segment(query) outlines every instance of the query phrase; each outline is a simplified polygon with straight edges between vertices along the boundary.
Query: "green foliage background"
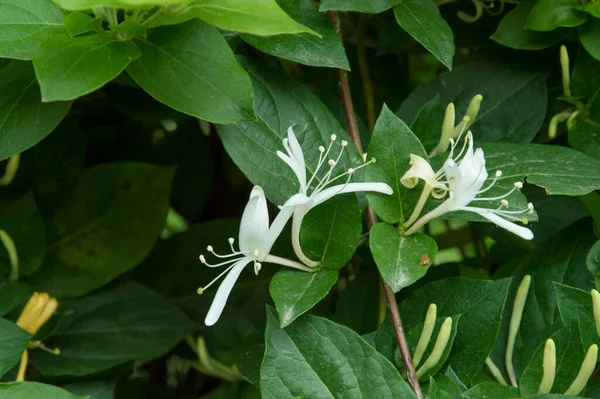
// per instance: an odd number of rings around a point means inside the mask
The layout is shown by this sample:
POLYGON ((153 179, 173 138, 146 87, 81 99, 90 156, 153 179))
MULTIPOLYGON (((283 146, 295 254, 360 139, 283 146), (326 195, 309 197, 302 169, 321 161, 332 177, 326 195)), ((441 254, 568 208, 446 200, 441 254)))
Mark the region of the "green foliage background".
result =
MULTIPOLYGON (((0 180, 0 228, 13 238, 21 265, 16 276, 4 246, 0 250, 0 398, 22 399, 255 398, 413 398, 380 287, 384 280, 396 294, 410 350, 414 353, 429 303, 438 307, 433 343, 446 316, 453 319, 450 341, 439 363, 419 380, 426 398, 560 398, 577 373, 589 345, 599 344, 589 290, 600 285, 600 3, 594 0, 51 0, 0 0, 0 161, 20 160, 14 181, 0 180), (236 285, 219 322, 211 328, 202 323, 215 291, 195 292, 218 274, 197 260, 208 244, 225 251, 228 237, 237 237, 241 213, 252 185, 260 185, 271 203, 271 214, 299 189, 295 176, 276 155, 288 127, 294 125, 309 166, 317 163, 319 145, 328 146, 332 134, 351 143, 339 163, 342 170, 362 164, 360 152, 349 137, 337 74, 348 73, 362 148, 378 162, 355 175, 355 181, 385 182, 395 190, 392 196, 346 194, 320 205, 306 216, 301 235, 305 253, 325 266, 317 274, 265 266, 257 277, 247 269, 236 285), (483 96, 480 112, 470 128, 486 154, 487 170, 504 172, 489 196, 503 195, 518 180, 527 184, 509 197, 510 209, 522 209, 529 200, 537 207, 529 222, 536 239, 524 242, 471 213, 457 212, 429 224, 423 233, 405 237, 399 228, 412 212, 421 191, 403 188, 398 179, 408 170, 410 153, 425 157, 437 145, 447 104, 454 102, 458 122, 477 93, 483 96), (513 356, 519 387, 500 386, 484 365, 489 356, 505 375, 504 354, 516 288, 525 275, 533 276, 513 356), (60 302, 54 317, 33 337, 14 324, 32 292, 48 292, 60 302), (557 344, 558 370, 551 395, 537 395, 545 340, 551 336, 557 344), (19 360, 29 342, 38 340, 61 355, 30 348, 26 382, 15 382, 19 360), (368 203, 381 221, 368 231, 364 209, 368 203), (342 38, 327 17, 341 18, 342 38)), ((580 397, 600 398, 598 366, 580 397)), ((293 258, 287 230, 276 244, 277 254, 293 258)), ((431 158, 433 164, 442 164, 445 155, 431 158)))

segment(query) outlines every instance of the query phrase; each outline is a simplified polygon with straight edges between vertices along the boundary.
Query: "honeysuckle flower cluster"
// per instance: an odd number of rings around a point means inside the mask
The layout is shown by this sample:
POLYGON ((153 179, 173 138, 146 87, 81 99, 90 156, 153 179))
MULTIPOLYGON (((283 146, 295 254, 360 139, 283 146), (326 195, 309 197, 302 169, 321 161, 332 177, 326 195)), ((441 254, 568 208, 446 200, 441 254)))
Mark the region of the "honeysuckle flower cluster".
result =
POLYGON ((288 137, 282 141, 287 154, 277 150, 277 156, 285 162, 296 175, 299 183, 299 193, 292 196, 279 208, 283 211, 293 211, 292 231, 292 242, 295 253, 300 260, 307 265, 314 267, 318 265, 318 262, 311 260, 303 253, 300 243, 300 231, 303 218, 311 209, 337 195, 352 192, 377 192, 390 195, 394 192, 388 184, 375 182, 371 183, 351 183, 350 181, 355 171, 376 161, 372 159, 355 168, 351 168, 336 175, 334 174, 345 149, 348 145, 347 141, 341 140, 340 149, 335 158, 329 158, 337 139, 336 135, 331 135, 329 144, 326 149, 322 145, 318 148, 319 158, 310 178, 307 182, 306 172, 307 166, 305 162, 303 151, 291 127, 288 130, 288 137), (331 186, 332 182, 343 181, 343 183, 331 186), (319 179, 319 173, 325 168, 325 173, 319 179))
POLYGON ((527 223, 525 215, 533 213, 534 208, 532 203, 528 203, 525 209, 514 211, 504 210, 509 204, 506 199, 516 190, 520 190, 523 184, 517 180, 506 194, 494 197, 479 196, 491 189, 502 175, 501 171, 497 170, 491 182, 484 187, 488 174, 485 164, 484 151, 480 148, 473 150, 473 134, 469 131, 465 136, 463 145, 458 155, 454 154, 462 135, 458 136, 457 141, 450 139, 450 152, 441 169, 436 172, 426 160, 415 154, 410 155, 410 168, 401 179, 401 183, 408 188, 416 187, 419 179, 424 181, 424 189, 412 214, 403 226, 406 230, 406 234, 410 235, 428 222, 447 213, 457 211, 464 211, 476 213, 493 223, 525 239, 530 240, 534 237, 530 229, 517 225, 513 221, 520 221, 527 223), (437 198, 444 198, 447 193, 448 197, 437 207, 426 214, 418 218, 430 194, 437 198), (485 208, 471 205, 471 203, 497 201, 499 206, 495 209, 485 208))
POLYGON ((291 168, 298 180, 299 192, 293 195, 280 207, 280 211, 271 224, 269 217, 266 199, 262 188, 258 185, 253 188, 241 219, 238 239, 239 249, 234 248, 235 240, 229 237, 230 254, 217 254, 210 244, 206 250, 216 257, 225 260, 215 264, 208 263, 204 255, 200 255, 200 261, 210 267, 225 267, 227 268, 208 284, 197 291, 201 294, 224 276, 205 319, 205 325, 210 326, 217 322, 223 310, 229 295, 242 270, 249 264, 253 263, 255 275, 260 271, 263 263, 273 263, 309 272, 318 270, 319 262, 310 259, 303 252, 300 241, 300 234, 303 218, 311 209, 337 195, 354 192, 378 192, 392 195, 392 189, 386 183, 351 183, 351 179, 355 171, 375 161, 371 160, 359 166, 334 175, 348 142, 341 139, 340 148, 335 158, 330 156, 337 140, 336 135, 331 135, 328 147, 319 146, 319 160, 312 170, 311 177, 307 180, 306 168, 309 168, 305 160, 303 151, 291 127, 283 141, 283 147, 286 153, 277 150, 277 156, 291 168), (292 245, 300 262, 276 256, 270 253, 273 246, 288 221, 292 216, 292 245), (339 180, 344 183, 331 185, 339 180))

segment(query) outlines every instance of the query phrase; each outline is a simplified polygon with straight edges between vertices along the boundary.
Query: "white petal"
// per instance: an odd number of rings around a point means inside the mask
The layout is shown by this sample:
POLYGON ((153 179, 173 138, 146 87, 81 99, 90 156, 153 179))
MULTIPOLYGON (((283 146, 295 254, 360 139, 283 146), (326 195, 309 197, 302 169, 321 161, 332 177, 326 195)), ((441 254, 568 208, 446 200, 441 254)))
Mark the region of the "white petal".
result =
POLYGON ((301 178, 300 167, 294 159, 280 151, 276 151, 276 155, 287 164, 294 173, 299 181, 301 188, 303 188, 302 183, 300 180, 301 178))
POLYGON ((252 258, 243 258, 235 264, 220 285, 214 298, 210 308, 205 318, 205 323, 208 327, 214 325, 218 320, 222 312, 233 287, 241 272, 247 264, 251 262, 252 258))
POLYGON ((284 208, 295 207, 299 206, 304 205, 312 201, 313 200, 304 194, 300 193, 298 193, 289 198, 284 204, 284 205, 279 208, 283 209, 284 208))
POLYGON ((272 247, 295 210, 295 207, 283 207, 273 221, 265 237, 263 242, 263 246, 259 250, 260 252, 260 256, 258 260, 262 262, 269 254, 272 247))
POLYGON ((297 176, 299 180, 300 184, 303 189, 306 187, 306 171, 305 162, 304 158, 303 151, 294 133, 291 125, 288 129, 288 141, 290 149, 297 163, 298 167, 297 176))
POLYGON ((375 183, 354 183, 342 184, 330 187, 318 193, 313 199, 312 207, 316 206, 322 203, 336 195, 353 192, 377 192, 389 195, 393 194, 393 190, 388 184, 377 182, 375 183))
MULTIPOLYGON (((526 227, 520 226, 501 217, 491 212, 484 212, 480 211, 476 212, 493 223, 506 230, 512 233, 517 235, 526 240, 532 240, 534 236, 532 231, 526 227)), ((469 208, 465 208, 464 210, 469 210, 469 208)))
POLYGON ((241 251, 249 251, 263 247, 264 239, 269 229, 269 217, 266 199, 263 191, 260 186, 254 186, 247 204, 242 215, 239 232, 239 243, 241 251))
POLYGON ((418 184, 418 180, 421 179, 431 186, 435 185, 435 173, 432 168, 430 164, 423 158, 419 156, 414 154, 410 154, 410 169, 402 176, 400 180, 403 185, 409 189, 414 187, 418 184))

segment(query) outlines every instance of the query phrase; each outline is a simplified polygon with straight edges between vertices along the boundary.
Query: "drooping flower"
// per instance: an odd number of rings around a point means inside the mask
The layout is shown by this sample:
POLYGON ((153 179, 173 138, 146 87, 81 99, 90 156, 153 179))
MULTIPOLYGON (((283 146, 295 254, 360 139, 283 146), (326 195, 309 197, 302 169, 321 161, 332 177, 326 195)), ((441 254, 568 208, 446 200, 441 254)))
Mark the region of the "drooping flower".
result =
MULTIPOLYGON (((517 225, 513 221, 527 221, 522 215, 533 212, 533 204, 528 203, 526 209, 515 211, 510 211, 501 209, 508 206, 508 202, 505 198, 523 186, 521 182, 515 182, 512 189, 503 195, 495 197, 477 197, 493 187, 503 173, 497 170, 494 178, 488 186, 482 188, 488 176, 485 164, 484 154, 482 149, 473 150, 473 136, 469 130, 465 138, 465 142, 462 149, 458 155, 454 157, 454 151, 457 145, 454 140, 450 140, 451 144, 450 155, 443 165, 442 169, 432 176, 430 170, 422 166, 418 169, 410 170, 411 174, 400 181, 409 188, 416 186, 415 179, 421 178, 425 181, 426 187, 434 182, 437 184, 444 176, 449 197, 437 207, 413 223, 405 223, 406 234, 409 235, 431 220, 453 211, 464 211, 476 213, 497 225, 529 241, 533 238, 533 233, 527 228, 517 225), (499 206, 496 210, 469 205, 473 202, 479 201, 499 201, 499 206)), ((414 221, 417 217, 411 217, 414 221)))
POLYGON ((216 323, 222 312, 232 288, 243 270, 248 264, 253 263, 255 274, 259 272, 262 266, 262 262, 273 263, 298 269, 308 271, 314 270, 298 262, 276 256, 270 254, 271 249, 292 214, 292 209, 283 209, 269 227, 269 217, 266 199, 261 186, 254 186, 242 216, 239 231, 239 251, 234 248, 234 238, 229 238, 229 243, 232 253, 223 255, 217 254, 211 245, 207 246, 208 251, 218 258, 228 259, 220 263, 210 265, 202 254, 199 258, 201 262, 210 267, 221 267, 226 266, 225 270, 203 288, 197 289, 200 295, 209 287, 224 276, 225 276, 217 292, 205 319, 205 325, 210 326, 216 323))
POLYGON ((302 149, 290 125, 288 129, 288 137, 283 139, 283 146, 287 154, 277 150, 277 155, 290 167, 297 177, 300 187, 299 192, 291 197, 280 207, 282 211, 289 210, 293 211, 292 232, 292 242, 295 253, 302 262, 312 267, 318 266, 318 262, 312 260, 303 253, 300 243, 300 231, 303 218, 311 209, 333 197, 339 194, 355 192, 377 192, 390 195, 394 192, 391 187, 384 183, 351 183, 350 181, 355 171, 376 160, 372 159, 356 168, 351 168, 344 172, 335 176, 333 174, 345 150, 349 143, 343 139, 340 143, 341 148, 335 159, 328 158, 337 139, 336 135, 330 135, 330 144, 326 150, 324 146, 319 146, 319 159, 308 181, 306 171, 307 167, 302 149), (329 165, 327 170, 321 177, 317 176, 325 164, 329 165), (343 183, 331 186, 331 183, 345 178, 343 183))

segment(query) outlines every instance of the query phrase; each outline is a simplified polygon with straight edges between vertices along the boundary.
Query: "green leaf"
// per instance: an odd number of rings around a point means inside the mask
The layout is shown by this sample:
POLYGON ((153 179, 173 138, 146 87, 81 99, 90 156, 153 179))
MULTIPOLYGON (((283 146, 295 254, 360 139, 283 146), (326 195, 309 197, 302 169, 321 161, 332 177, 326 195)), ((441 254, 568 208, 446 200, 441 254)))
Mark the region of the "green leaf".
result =
POLYGON ((39 47, 34 60, 36 75, 41 88, 43 102, 71 100, 92 92, 98 89, 120 74, 130 62, 141 55, 134 43, 120 40, 115 37, 103 33, 101 34, 93 34, 72 38, 66 35, 59 35, 45 42, 39 47))
POLYGON ((191 0, 51 0, 64 9, 73 11, 80 10, 87 10, 97 6, 101 6, 118 8, 133 9, 144 8, 142 9, 150 8, 155 5, 188 3, 191 0))
POLYGON ((518 388, 510 386, 501 385, 496 383, 490 382, 485 382, 477 385, 471 388, 466 392, 463 393, 463 397, 467 399, 480 399, 484 398, 503 399, 511 399, 518 398, 520 395, 518 388))
POLYGON ((326 269, 313 273, 287 269, 284 268, 277 272, 270 282, 270 292, 276 307, 279 318, 279 323, 283 329, 289 325, 300 316, 310 309, 328 294, 330 289, 334 285, 338 278, 338 273, 334 270, 326 269))
POLYGON ((589 174, 589 170, 600 170, 600 160, 569 148, 549 145, 505 143, 490 143, 482 146, 485 153, 486 165, 488 170, 500 170, 504 173, 497 183, 506 188, 511 187, 514 181, 521 181, 524 177, 527 182, 544 188, 547 194, 554 195, 583 195, 600 188, 600 175, 589 174))
MULTIPOLYGON (((0 378, 9 370, 19 362, 23 353, 27 347, 28 342, 32 337, 30 334, 23 330, 13 322, 5 319, 0 318, 0 333, 2 337, 0 341, 0 378)), ((0 388, 0 397, 2 397, 1 391, 1 385, 0 388)))
POLYGON ((419 140, 405 123, 384 106, 375 126, 368 150, 368 156, 376 158, 376 163, 370 165, 366 168, 365 181, 387 183, 394 191, 393 195, 373 194, 368 194, 369 202, 379 217, 389 223, 396 223, 406 220, 411 214, 404 214, 412 208, 406 202, 415 203, 420 191, 416 188, 412 190, 407 189, 400 183, 400 179, 406 171, 410 168, 409 159, 411 153, 422 157, 427 160, 427 155, 419 140))
POLYGON ((278 4, 275 0, 204 0, 190 7, 194 15, 221 29, 262 36, 286 34, 308 33, 319 37, 316 32, 292 19, 278 4))
POLYGON ((595 122, 590 119, 585 120, 576 120, 569 131, 568 137, 569 145, 573 148, 593 157, 600 158, 600 123, 595 122))
POLYGON ((66 384, 62 387, 67 390, 73 394, 80 395, 89 395, 91 399, 114 399, 116 383, 115 381, 92 381, 88 382, 75 382, 66 384))
POLYGON ((600 241, 597 241, 590 249, 586 258, 586 262, 588 270, 590 271, 596 280, 596 281, 600 281, 600 241))
MULTIPOLYGON (((483 98, 478 116, 471 128, 476 144, 497 141, 528 142, 532 140, 542 125, 546 112, 547 94, 545 73, 535 70, 518 68, 513 65, 503 65, 486 62, 477 62, 458 66, 451 72, 444 73, 414 90, 402 104, 396 114, 408 124, 412 124, 425 104, 439 94, 441 98, 441 106, 445 109, 450 102, 454 102, 456 111, 457 124, 465 114, 472 98, 479 93, 483 98)), ((441 133, 441 124, 432 135, 437 135, 436 145, 441 133)))
POLYGON ((88 32, 92 30, 100 29, 102 25, 102 20, 99 18, 95 18, 88 14, 81 12, 72 12, 65 17, 64 24, 65 29, 69 36, 74 37, 88 32))
POLYGON ((99 287, 140 263, 149 252, 164 226, 168 207, 173 168, 133 162, 98 165, 87 169, 74 190, 66 190, 59 196, 60 200, 53 207, 49 224, 49 251, 44 265, 32 278, 36 289, 50 292, 57 297, 81 295, 99 287))
POLYGON ((27 284, 18 282, 4 282, 0 284, 0 316, 3 316, 20 306, 31 294, 32 290, 27 284))
POLYGON ((65 17, 63 12, 48 0, 31 0, 27 1, 17 0, 0 0, 0 38, 0 57, 27 60, 32 59, 38 46, 47 39, 64 32, 63 23, 65 17))
POLYGON ((522 0, 514 9, 504 16, 496 31, 490 38, 502 45, 515 49, 532 50, 537 50, 549 47, 561 41, 566 35, 568 31, 564 29, 559 29, 549 32, 538 32, 526 29, 525 25, 531 12, 538 0, 522 0))
MULTIPOLYGON (((428 308, 431 303, 437 304, 438 317, 446 317, 461 316, 457 326, 457 332, 448 361, 452 368, 460 379, 468 383, 472 380, 483 366, 494 344, 499 327, 510 283, 508 279, 492 281, 486 280, 475 280, 456 277, 452 277, 427 284, 414 291, 400 304, 399 309, 405 329, 409 331, 418 326, 422 326, 428 308)), ((395 350, 396 344, 391 333, 392 328, 389 318, 377 333, 376 344, 377 350, 390 356, 395 350)))
POLYGON ((437 396, 431 396, 431 391, 435 384, 436 388, 435 391, 440 399, 462 399, 462 394, 461 390, 456 383, 445 374, 436 374, 435 379, 431 376, 429 381, 430 385, 430 389, 428 392, 427 399, 435 399, 437 396))
POLYGON ((320 12, 329 11, 353 11, 370 14, 378 14, 391 8, 399 4, 403 0, 373 0, 369 1, 359 0, 322 0, 320 3, 320 12))
POLYGON ((20 382, 0 383, 0 398, 21 399, 43 398, 46 399, 90 399, 89 396, 82 397, 76 396, 61 388, 36 382, 23 381, 25 382, 20 382))
POLYGON ((580 47, 577 53, 571 75, 571 89, 574 96, 578 96, 592 98, 598 89, 600 89, 600 62, 591 56, 584 48, 580 47))
MULTIPOLYGON (((579 324, 575 322, 567 328, 562 329, 555 333, 550 337, 555 341, 556 351, 556 373, 552 390, 554 392, 563 392, 567 390, 577 375, 579 371, 587 349, 583 347, 580 336, 579 324)), ((542 367, 545 341, 537 348, 526 369, 523 372, 519 381, 519 386, 521 394, 525 397, 537 394, 542 377, 543 371, 542 367)))
POLYGON ((312 259, 319 259, 324 268, 335 269, 340 269, 349 262, 358 245, 362 229, 361 212, 354 194, 350 194, 333 198, 314 208, 307 214, 302 223, 301 234, 301 242, 307 256, 312 259))
POLYGON ((451 70, 452 68, 452 60, 455 50, 452 31, 446 22, 441 16, 437 6, 434 2, 415 0, 402 0, 394 9, 395 18, 399 25, 438 59, 444 65, 451 70))
POLYGON ((591 55, 597 60, 600 60, 600 41, 597 40, 600 34, 600 19, 596 18, 591 18, 589 21, 579 27, 579 37, 581 42, 583 46, 588 52, 591 55))
POLYGON ((129 64, 127 71, 136 82, 157 100, 164 103, 177 110, 211 122, 224 123, 232 123, 254 119, 251 85, 247 75, 237 63, 229 46, 217 29, 196 19, 181 25, 163 27, 151 30, 146 41, 139 39, 135 42, 143 55, 129 64))
POLYGON ((576 322, 579 324, 581 331, 581 338, 584 348, 588 348, 591 344, 600 344, 600 339, 596 331, 596 326, 593 311, 592 298, 589 292, 583 290, 558 283, 554 283, 554 288, 556 295, 558 308, 562 322, 565 326, 569 326, 576 322))
POLYGON ((581 25, 586 21, 587 17, 585 13, 578 11, 576 7, 578 3, 577 0, 538 0, 528 16, 527 21, 525 25, 525 29, 536 31, 550 31, 562 27, 575 27, 581 25))
POLYGON ((370 333, 376 330, 378 326, 378 315, 371 310, 377 309, 380 304, 380 280, 378 271, 372 260, 367 256, 365 247, 364 253, 361 249, 356 255, 362 259, 360 266, 351 276, 347 281, 342 280, 338 287, 335 310, 335 321, 348 327, 360 334, 365 334, 370 333))
POLYGON ((370 230, 369 244, 375 261, 383 278, 392 288, 396 292, 412 284, 425 275, 429 267, 434 261, 437 250, 436 242, 429 235, 419 233, 409 236, 403 236, 400 231, 385 223, 379 223, 370 230))
POLYGON ((434 97, 425 103, 418 112, 416 117, 412 123, 411 129, 420 140, 425 150, 429 153, 436 147, 440 139, 441 133, 441 128, 445 114, 445 109, 441 103, 441 97, 438 92, 434 97))
MULTIPOLYGON (((303 149, 309 176, 317 164, 319 156, 318 147, 322 145, 326 147, 331 143, 330 136, 334 133, 337 137, 336 145, 332 148, 332 154, 337 155, 340 148, 338 143, 343 139, 350 143, 340 159, 335 171, 342 171, 362 164, 362 160, 350 139, 335 117, 319 99, 305 86, 281 72, 246 59, 241 60, 251 77, 258 121, 227 125, 217 125, 216 128, 225 149, 234 162, 252 183, 263 188, 268 199, 276 205, 281 205, 291 196, 298 193, 299 185, 295 176, 289 167, 276 155, 276 151, 283 151, 282 139, 287 136, 287 128, 294 125, 294 131, 303 149)), ((354 177, 354 182, 359 176, 359 172, 354 177)))
MULTIPOLYGON (((539 344, 552 333, 556 331, 557 311, 557 298, 554 288, 555 282, 578 287, 588 290, 592 289, 593 278, 586 268, 585 256, 595 240, 590 236, 591 228, 590 220, 582 220, 571 225, 540 246, 539 250, 528 257, 513 260, 512 282, 509 296, 514 297, 517 288, 526 274, 531 275, 531 283, 528 296, 523 313, 523 320, 530 321, 522 323, 519 332, 521 338, 516 342, 515 353, 516 362, 524 367, 539 344)), ((509 321, 512 311, 507 311, 503 320, 503 324, 494 349, 494 361, 498 364, 502 364, 504 357, 509 321)), ((504 272, 498 272, 499 276, 505 276, 504 272)))
POLYGON ((71 102, 60 102, 49 104, 42 103, 38 86, 31 63, 13 61, 0 70, 0 160, 13 156, 33 146, 47 136, 60 122, 70 109, 71 102))
POLYGON ((337 397, 356 398, 370 397, 385 398, 415 398, 414 394, 391 363, 387 360, 357 334, 348 328, 319 317, 306 315, 298 319, 284 330, 277 324, 277 318, 272 309, 267 308, 267 328, 265 334, 266 347, 261 369, 260 389, 263 398, 292 398, 296 397, 327 398, 337 397))
MULTIPOLYGON (((14 242, 17 251, 19 262, 19 275, 24 276, 29 275, 36 271, 42 264, 45 256, 46 248, 46 233, 44 223, 37 207, 33 193, 29 193, 24 196, 16 200, 0 212, 0 229, 5 230, 14 242)), ((4 269, 8 272, 10 268, 10 258, 4 246, 0 246, 0 263, 4 269)))
POLYGON ((69 312, 60 318, 56 327, 44 343, 51 348, 58 347, 61 351, 59 356, 42 351, 31 351, 30 360, 43 375, 63 375, 80 376, 94 373, 134 360, 142 362, 159 357, 171 349, 188 333, 193 329, 193 324, 177 307, 160 295, 136 283, 128 282, 107 291, 101 292, 79 299, 61 301, 61 308, 69 312))
POLYGON ((118 25, 111 25, 110 28, 112 31, 117 33, 123 38, 129 39, 132 38, 141 38, 145 39, 147 36, 147 30, 138 20, 129 19, 122 22, 118 25))
POLYGON ((593 16, 597 18, 600 18, 600 4, 592 2, 582 4, 578 4, 577 9, 582 10, 593 16))
POLYGON ((275 56, 303 64, 312 66, 329 67, 350 70, 343 44, 325 14, 320 14, 310 0, 279 0, 279 5, 293 18, 317 32, 322 38, 306 35, 282 35, 271 37, 265 37, 249 35, 241 35, 246 42, 264 52, 275 56))

